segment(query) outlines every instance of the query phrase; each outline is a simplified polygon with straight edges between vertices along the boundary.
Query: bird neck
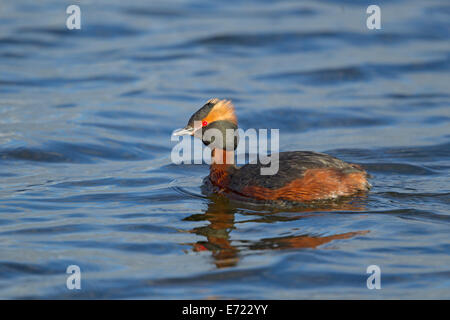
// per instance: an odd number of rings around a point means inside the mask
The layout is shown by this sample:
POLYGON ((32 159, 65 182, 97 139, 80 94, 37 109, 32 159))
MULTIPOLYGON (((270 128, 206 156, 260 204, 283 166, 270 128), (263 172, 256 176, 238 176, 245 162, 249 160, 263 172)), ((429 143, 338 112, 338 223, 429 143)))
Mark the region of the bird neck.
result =
POLYGON ((235 169, 234 162, 235 164, 234 157, 234 150, 229 151, 225 150, 217 149, 213 149, 211 155, 210 178, 212 183, 220 187, 224 188, 228 185, 230 173, 235 169))
POLYGON ((224 150, 216 148, 212 150, 211 155, 212 165, 234 165, 235 161, 234 156, 234 150, 224 150))

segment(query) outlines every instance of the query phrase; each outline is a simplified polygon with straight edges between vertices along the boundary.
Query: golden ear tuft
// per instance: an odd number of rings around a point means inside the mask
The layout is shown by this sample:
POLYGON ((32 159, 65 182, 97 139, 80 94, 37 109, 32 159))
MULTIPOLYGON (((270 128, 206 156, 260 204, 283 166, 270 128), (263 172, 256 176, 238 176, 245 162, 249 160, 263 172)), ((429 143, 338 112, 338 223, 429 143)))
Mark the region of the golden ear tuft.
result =
POLYGON ((237 125, 237 120, 234 109, 234 106, 231 100, 227 100, 225 99, 221 100, 214 98, 209 100, 208 99, 208 103, 212 103, 215 105, 204 120, 210 123, 216 121, 223 120, 227 120, 232 122, 237 125))

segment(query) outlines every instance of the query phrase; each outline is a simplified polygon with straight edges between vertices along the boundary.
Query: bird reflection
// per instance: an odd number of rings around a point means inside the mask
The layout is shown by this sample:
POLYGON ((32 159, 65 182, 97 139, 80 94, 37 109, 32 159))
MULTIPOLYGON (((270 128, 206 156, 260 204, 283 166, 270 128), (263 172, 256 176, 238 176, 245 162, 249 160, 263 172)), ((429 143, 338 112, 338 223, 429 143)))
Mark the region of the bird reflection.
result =
POLYGON ((318 212, 335 211, 360 211, 364 209, 364 204, 360 202, 356 202, 352 199, 324 204, 320 207, 283 208, 275 209, 273 208, 268 211, 267 207, 258 208, 253 206, 246 208, 241 204, 237 204, 224 196, 218 195, 209 196, 210 201, 207 210, 202 214, 195 214, 183 219, 187 221, 208 221, 207 225, 195 228, 189 231, 205 238, 206 239, 190 244, 195 252, 203 251, 207 251, 211 252, 216 268, 224 268, 236 266, 239 261, 241 252, 252 250, 275 250, 292 249, 315 248, 319 246, 338 239, 348 239, 358 235, 367 234, 369 230, 363 230, 326 236, 305 235, 265 238, 254 241, 232 239, 230 235, 232 231, 236 229, 239 224, 248 222, 269 223, 277 221, 289 221, 301 219, 310 216, 314 213, 316 216, 318 212), (251 211, 251 216, 257 216, 256 219, 241 221, 235 221, 235 214, 238 212, 249 212, 249 208, 251 211), (276 215, 280 212, 289 212, 293 214, 289 216, 283 215, 276 215))

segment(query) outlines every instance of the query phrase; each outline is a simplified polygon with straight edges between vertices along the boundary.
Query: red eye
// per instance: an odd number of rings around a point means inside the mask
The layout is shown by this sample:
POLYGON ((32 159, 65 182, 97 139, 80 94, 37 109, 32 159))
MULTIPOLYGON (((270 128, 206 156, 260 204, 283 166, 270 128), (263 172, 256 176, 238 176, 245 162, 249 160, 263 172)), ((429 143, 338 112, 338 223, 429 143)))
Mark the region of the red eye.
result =
POLYGON ((206 121, 202 121, 202 125, 203 127, 208 125, 208 122, 206 121))

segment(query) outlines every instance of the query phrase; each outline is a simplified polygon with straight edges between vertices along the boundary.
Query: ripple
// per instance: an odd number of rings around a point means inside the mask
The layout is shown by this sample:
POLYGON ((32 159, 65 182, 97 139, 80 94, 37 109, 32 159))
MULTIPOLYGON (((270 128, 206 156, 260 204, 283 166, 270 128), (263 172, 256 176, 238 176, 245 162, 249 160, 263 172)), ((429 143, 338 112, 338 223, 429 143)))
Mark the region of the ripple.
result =
POLYGON ((341 42, 342 45, 361 46, 385 45, 388 43, 396 44, 410 41, 425 40, 429 41, 433 40, 437 41, 446 39, 447 37, 438 33, 395 33, 385 32, 378 34, 373 34, 349 32, 339 32, 327 30, 322 30, 318 31, 298 32, 284 31, 286 32, 232 33, 216 34, 199 38, 185 42, 178 46, 183 47, 208 46, 225 46, 233 48, 245 47, 266 48, 271 48, 275 51, 282 52, 289 52, 294 50, 308 51, 321 50, 329 46, 330 41, 336 42, 341 42))
POLYGON ((62 234, 66 234, 82 232, 87 232, 97 230, 101 228, 96 227, 91 224, 69 224, 71 225, 54 226, 50 227, 30 228, 24 228, 16 230, 4 232, 1 234, 6 235, 29 235, 38 236, 45 235, 62 234))
POLYGON ((244 115, 239 121, 244 128, 277 128, 290 131, 299 132, 304 132, 309 130, 318 129, 346 127, 364 127, 390 124, 393 121, 382 117, 365 116, 358 116, 344 113, 320 112, 306 109, 276 108, 257 112, 253 111, 249 114, 244 115))
MULTIPOLYGON (((59 44, 57 42, 47 41, 41 39, 31 38, 26 38, 20 37, 22 38, 14 37, 7 37, 3 38, 0 38, 0 45, 4 46, 27 47, 48 48, 55 47, 59 44)), ((26 57, 29 55, 22 53, 17 55, 19 55, 19 57, 26 57)))
POLYGON ((47 275, 51 275, 60 274, 61 270, 56 265, 48 264, 36 264, 26 263, 28 264, 4 261, 0 261, 0 276, 2 279, 6 279, 15 277, 19 275, 27 274, 28 275, 41 275, 39 276, 47 275))
MULTIPOLYGON (((175 251, 179 251, 181 245, 166 243, 137 243, 129 242, 125 243, 109 241, 108 242, 104 242, 89 240, 83 241, 82 239, 78 241, 62 241, 59 245, 63 244, 67 246, 78 248, 88 248, 92 249, 113 250, 129 252, 137 252, 145 254, 158 255, 168 255, 175 251)), ((53 243, 49 241, 45 244, 52 245, 53 243)))
POLYGON ((55 184, 51 186, 53 187, 64 188, 83 187, 114 186, 121 187, 133 187, 131 188, 149 186, 169 183, 170 179, 162 177, 142 178, 134 178, 136 179, 128 178, 123 178, 123 179, 115 177, 116 178, 107 178, 90 180, 72 181, 61 183, 55 184))
POLYGON ((266 75, 257 77, 258 80, 263 80, 270 79, 271 81, 275 80, 292 81, 310 84, 319 85, 336 84, 334 83, 341 82, 358 81, 365 80, 369 79, 369 75, 365 73, 361 67, 348 67, 329 69, 323 69, 311 71, 285 72, 266 75))
POLYGON ((418 161, 416 162, 424 161, 428 162, 437 161, 450 158, 450 142, 428 146, 406 147, 394 147, 374 149, 337 149, 326 151, 328 153, 361 160, 368 159, 380 159, 401 160, 418 161))
POLYGON ((446 5, 434 5, 432 6, 427 8, 424 10, 428 13, 435 14, 450 15, 450 6, 446 5))
POLYGON ((109 123, 93 123, 85 122, 80 125, 88 127, 95 127, 100 128, 107 129, 111 131, 116 131, 120 132, 125 135, 129 136, 146 137, 161 133, 161 131, 167 131, 167 135, 170 136, 169 130, 156 128, 148 125, 144 126, 134 125, 125 125, 109 123))
MULTIPOLYGON (((450 193, 421 193, 401 192, 380 192, 379 195, 393 199, 406 199, 410 201, 430 201, 434 202, 438 201, 443 203, 450 204, 450 193)), ((446 217, 450 220, 450 216, 446 217)))
POLYGON ((60 27, 49 26, 47 27, 31 27, 33 28, 25 27, 20 28, 16 31, 20 34, 44 34, 61 37, 75 37, 96 38, 100 38, 111 39, 123 37, 130 37, 138 35, 142 32, 141 31, 125 26, 121 24, 85 24, 81 30, 68 30, 63 23, 60 27))
POLYGON ((421 166, 409 164, 397 163, 364 163, 364 168, 369 171, 373 173, 373 172, 389 174, 400 175, 433 175, 438 173, 434 171, 421 166))
POLYGON ((169 8, 150 8, 146 6, 147 7, 134 7, 124 8, 123 11, 124 13, 135 16, 141 16, 157 18, 177 18, 181 17, 186 16, 186 11, 177 9, 169 8))
POLYGON ((47 203, 112 203, 134 204, 163 203, 169 203, 178 202, 182 200, 188 200, 192 198, 187 196, 188 195, 176 194, 170 189, 164 187, 162 188, 146 192, 116 192, 94 193, 55 198, 47 198, 31 199, 36 202, 47 203))
POLYGON ((160 233, 165 234, 178 233, 178 231, 173 228, 155 225, 147 224, 123 224, 119 225, 113 226, 113 229, 117 231, 123 232, 142 233, 160 233))
POLYGON ((138 78, 133 76, 129 76, 123 75, 119 76, 110 74, 111 75, 99 75, 95 76, 85 77, 75 78, 77 77, 69 78, 58 77, 46 78, 20 79, 12 80, 4 80, 0 79, 0 85, 7 86, 14 86, 37 87, 58 87, 65 86, 71 84, 75 84, 79 83, 84 84, 94 84, 97 86, 103 83, 117 84, 121 84, 138 80, 138 78))
POLYGON ((386 94, 383 96, 389 98, 393 99, 406 100, 412 99, 411 100, 419 99, 423 99, 444 98, 449 98, 450 96, 449 94, 441 93, 406 93, 408 94, 402 93, 388 93, 390 94, 386 94))
POLYGON ((55 152, 49 152, 41 150, 29 148, 15 148, 17 149, 5 150, 0 150, 0 158, 3 160, 24 160, 44 162, 74 162, 73 160, 66 156, 62 154, 55 152))
POLYGON ((409 63, 403 64, 399 63, 395 64, 369 64, 350 66, 346 66, 335 68, 328 68, 306 71, 293 71, 264 74, 255 77, 255 80, 268 81, 280 81, 293 82, 312 85, 334 85, 345 82, 366 81, 375 78, 385 78, 398 77, 404 74, 420 72, 441 72, 449 70, 450 61, 447 57, 446 59, 409 63))
POLYGON ((140 56, 134 56, 130 58, 131 60, 141 62, 153 62, 151 63, 160 62, 168 62, 180 60, 183 60, 195 57, 194 55, 190 54, 166 54, 162 55, 154 55, 148 56, 150 55, 140 56))
POLYGON ((56 141, 48 141, 47 146, 48 150, 44 150, 36 148, 21 147, 12 149, 0 150, 0 159, 5 160, 19 160, 54 163, 90 163, 100 159, 119 161, 126 160, 132 161, 150 159, 154 157, 150 152, 167 152, 170 148, 148 144, 123 142, 110 139, 104 139, 102 144, 85 143, 80 144, 56 141))

